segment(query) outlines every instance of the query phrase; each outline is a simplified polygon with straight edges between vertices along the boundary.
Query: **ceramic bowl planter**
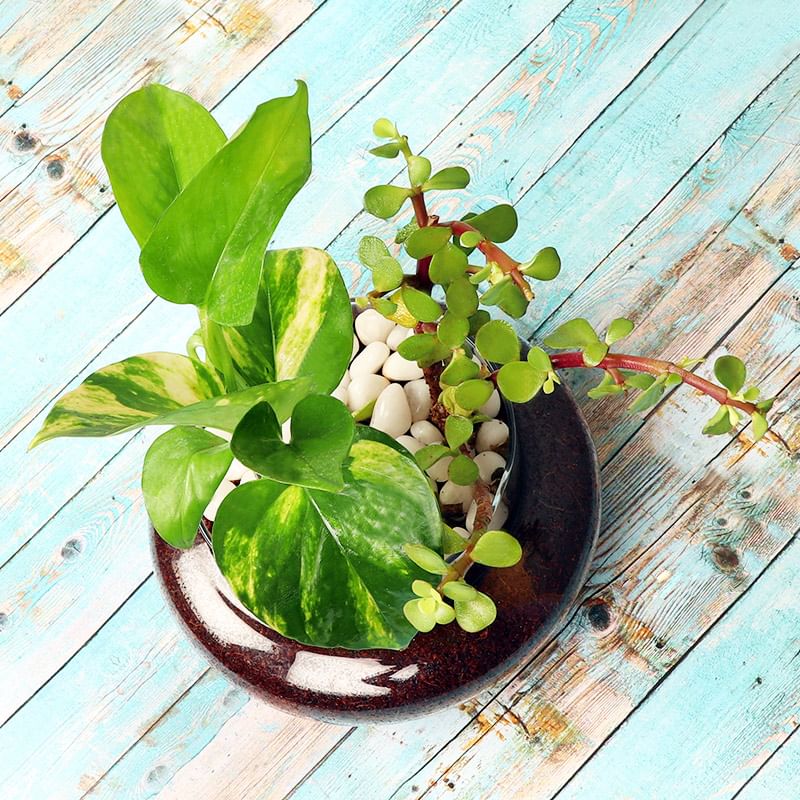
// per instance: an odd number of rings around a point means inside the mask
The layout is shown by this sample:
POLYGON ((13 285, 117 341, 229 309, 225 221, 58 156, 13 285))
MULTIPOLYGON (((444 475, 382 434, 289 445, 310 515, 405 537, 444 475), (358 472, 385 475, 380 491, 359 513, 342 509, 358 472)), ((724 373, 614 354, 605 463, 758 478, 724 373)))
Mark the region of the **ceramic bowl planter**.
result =
POLYGON ((597 535, 600 509, 597 459, 585 422, 569 391, 560 386, 551 396, 538 396, 528 403, 504 407, 510 425, 509 472, 504 494, 511 513, 505 526, 523 545, 523 558, 516 566, 501 570, 475 567, 469 580, 495 599, 498 612, 496 622, 478 634, 467 633, 456 625, 438 626, 431 632, 417 635, 406 650, 358 650, 314 648, 283 637, 259 621, 237 601, 217 566, 207 540, 200 532, 190 550, 173 549, 153 531, 151 536, 156 571, 167 599, 188 634, 219 667, 252 694, 293 713, 342 724, 386 721, 422 714, 473 696, 492 680, 522 666, 563 622, 584 580, 597 535))

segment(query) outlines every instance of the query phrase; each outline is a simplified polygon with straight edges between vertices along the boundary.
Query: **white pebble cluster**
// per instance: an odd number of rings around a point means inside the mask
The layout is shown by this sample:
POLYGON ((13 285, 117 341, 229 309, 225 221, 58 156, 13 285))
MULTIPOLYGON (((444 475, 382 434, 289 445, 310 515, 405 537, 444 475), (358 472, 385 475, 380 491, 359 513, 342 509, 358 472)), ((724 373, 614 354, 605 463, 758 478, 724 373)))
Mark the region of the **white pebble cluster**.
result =
MULTIPOLYGON (((332 394, 354 413, 361 412, 374 401, 371 417, 364 421, 395 439, 413 454, 427 445, 444 442, 444 438, 439 429, 428 420, 432 403, 428 386, 417 363, 404 359, 396 349, 413 331, 391 322, 372 308, 357 314, 350 366, 332 394)), ((497 451, 508 441, 509 429, 505 422, 496 418, 502 406, 497 390, 478 411, 491 419, 479 425, 475 439, 476 461, 482 481, 489 483, 506 465, 505 459, 497 451)), ((460 506, 466 517, 465 528, 454 529, 467 538, 473 526, 476 506, 472 498, 472 488, 458 485, 448 480, 448 468, 452 458, 445 457, 429 468, 426 473, 437 485, 440 503, 444 506, 460 506)), ((235 459, 204 513, 205 517, 213 521, 221 502, 236 486, 233 481, 245 482, 255 479, 256 475, 235 459)), ((497 528, 504 524, 508 511, 502 501, 497 508, 490 527, 497 528)), ((283 439, 288 442, 289 422, 284 424, 283 439)))
MULTIPOLYGON (((333 394, 356 413, 375 401, 369 424, 391 436, 413 453, 428 445, 443 442, 442 432, 428 420, 431 409, 430 393, 422 371, 415 362, 404 359, 397 351, 398 345, 414 331, 390 322, 374 309, 368 309, 356 316, 354 342, 350 367, 333 394)), ((478 427, 476 438, 477 455, 475 460, 482 480, 489 483, 506 464, 505 460, 497 451, 508 441, 509 429, 505 422, 496 418, 501 408, 500 396, 496 390, 479 412, 491 418, 478 427)), ((461 506, 462 512, 467 515, 467 529, 462 534, 468 537, 474 518, 474 506, 471 487, 460 486, 448 480, 448 469, 451 458, 446 456, 427 470, 429 477, 438 484, 439 502, 444 506, 461 506), (473 520, 468 517, 471 509, 473 520)), ((504 504, 499 503, 492 525, 501 525, 507 515, 504 504)))

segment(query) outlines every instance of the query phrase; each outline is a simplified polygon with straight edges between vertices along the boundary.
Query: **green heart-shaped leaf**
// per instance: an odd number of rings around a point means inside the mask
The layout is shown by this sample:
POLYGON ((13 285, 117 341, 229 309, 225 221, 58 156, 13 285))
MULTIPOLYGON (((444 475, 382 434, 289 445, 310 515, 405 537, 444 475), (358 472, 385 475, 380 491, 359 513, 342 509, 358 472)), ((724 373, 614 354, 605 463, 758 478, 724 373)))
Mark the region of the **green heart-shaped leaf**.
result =
POLYGON ((312 395, 300 401, 294 409, 291 420, 291 443, 285 444, 281 437, 281 425, 269 403, 261 403, 253 407, 242 419, 235 431, 231 443, 231 450, 240 461, 258 473, 275 481, 333 492, 341 490, 344 485, 343 466, 354 437, 355 425, 351 414, 345 405, 335 398, 323 395, 312 395))
POLYGON ((460 189, 465 187, 469 184, 470 178, 469 173, 462 167, 449 167, 441 170, 436 173, 423 185, 423 189, 428 190, 460 189))
POLYGON ((205 430, 195 427, 175 427, 158 437, 149 448, 145 457, 142 474, 142 489, 148 514, 160 536, 174 547, 189 548, 194 543, 201 517, 232 461, 233 456, 227 441, 205 430))
POLYGON ((443 248, 450 238, 450 229, 446 227, 430 226, 418 228, 412 232, 405 242, 405 249, 409 256, 416 259, 420 259, 431 255, 443 248))
POLYGON ((403 544, 412 543, 441 551, 441 519, 436 501, 424 475, 410 458, 379 442, 362 439, 360 428, 344 468, 344 489, 336 493, 277 483, 268 479, 248 482, 225 498, 215 519, 213 541, 215 558, 239 599, 257 616, 284 636, 319 647, 376 648, 403 649, 416 633, 403 614, 402 607, 411 596, 411 582, 429 577, 403 553, 403 544))
POLYGON ((144 245, 165 210, 201 169, 226 142, 225 134, 208 111, 189 96, 158 84, 150 84, 128 95, 117 104, 110 114, 103 129, 101 152, 116 200, 124 219, 140 246, 144 245))
POLYGON ((147 284, 159 295, 170 301, 205 306, 211 319, 219 324, 242 325, 250 323, 256 305, 264 253, 271 237, 288 204, 310 175, 311 163, 307 88, 299 81, 295 95, 271 100, 259 106, 250 119, 210 160, 166 209, 143 247, 140 262, 147 284))

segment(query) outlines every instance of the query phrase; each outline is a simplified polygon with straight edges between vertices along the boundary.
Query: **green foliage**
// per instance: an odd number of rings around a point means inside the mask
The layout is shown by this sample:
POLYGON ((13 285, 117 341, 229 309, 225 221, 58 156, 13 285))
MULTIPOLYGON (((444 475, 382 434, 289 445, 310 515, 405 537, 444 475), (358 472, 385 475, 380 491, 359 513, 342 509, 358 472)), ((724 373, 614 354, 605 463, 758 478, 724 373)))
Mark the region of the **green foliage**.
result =
POLYGON ((412 155, 407 158, 409 176, 412 186, 418 186, 424 184, 431 175, 431 163, 426 157, 412 155))
POLYGON ((716 359, 714 366, 714 372, 717 379, 728 391, 732 395, 737 395, 741 390, 744 385, 746 377, 746 368, 743 362, 735 356, 725 355, 716 359))
POLYGON ((651 384, 648 388, 641 392, 629 406, 629 410, 633 413, 637 413, 645 411, 658 403, 664 392, 664 388, 665 376, 658 376, 651 384))
POLYGON ((528 306, 528 302, 509 276, 505 276, 492 285, 481 297, 481 303, 486 306, 496 306, 513 318, 518 319, 524 315, 528 306))
POLYGON ((449 167, 441 170, 436 173, 422 185, 422 190, 436 190, 459 189, 465 188, 469 184, 470 178, 469 173, 462 167, 449 167))
POLYGON ((620 394, 625 391, 624 385, 618 385, 611 374, 606 372, 598 385, 587 391, 587 396, 593 399, 598 399, 605 396, 620 394))
POLYGON ((477 377, 480 372, 480 368, 472 359, 467 357, 462 354, 456 354, 447 366, 443 371, 440 377, 440 383, 444 385, 455 386, 466 381, 477 377))
POLYGON ((527 362, 511 362, 501 367, 497 375, 497 386, 501 393, 511 402, 520 403, 527 402, 535 396, 542 387, 546 377, 527 362))
POLYGON ((561 266, 560 258, 554 247, 546 247, 541 250, 529 261, 524 264, 520 265, 520 271, 525 275, 543 281, 548 281, 554 279, 559 274, 561 266))
POLYGON ((714 415, 708 420, 703 429, 703 433, 709 435, 721 435, 727 433, 732 429, 733 425, 732 421, 728 412, 728 407, 722 404, 714 415))
POLYGON ((476 229, 487 239, 496 243, 502 243, 512 238, 517 229, 518 221, 516 212, 513 206, 506 204, 501 204, 469 218, 469 224, 476 229))
POLYGON ((549 356, 541 347, 534 346, 529 349, 527 356, 527 361, 539 372, 546 374, 552 371, 552 364, 549 356))
POLYGON ((477 333, 476 342, 477 349, 486 360, 502 364, 506 364, 510 362, 519 360, 520 352, 519 340, 513 329, 508 323, 498 320, 492 320, 483 325, 477 333))
POLYGON ((262 104, 238 133, 216 152, 162 214, 143 246, 140 262, 145 279, 152 290, 169 301, 203 306, 212 320, 220 324, 241 325, 250 323, 255 309, 265 249, 288 204, 310 175, 311 164, 307 88, 300 81, 294 96, 275 99, 262 104), (202 235, 187 235, 186 231, 202 231, 202 235))
POLYGON ((447 286, 446 293, 446 301, 448 309, 453 313, 463 317, 469 317, 477 311, 478 307, 478 298, 476 289, 469 281, 466 277, 461 277, 454 280, 447 286))
POLYGON ((461 628, 468 632, 477 632, 486 628, 496 619, 496 607, 490 596, 477 591, 475 596, 468 600, 455 600, 454 604, 456 621, 461 628))
POLYGON ((124 219, 140 246, 144 244, 167 207, 226 142, 225 134, 208 111, 189 96, 158 84, 150 84, 128 95, 120 101, 110 114, 103 130, 101 152, 116 200, 124 219))
POLYGON ((303 376, 309 378, 313 390, 322 393, 330 392, 337 386, 347 368, 352 344, 352 312, 347 289, 335 263, 325 251, 314 248, 295 248, 287 250, 266 251, 254 317, 248 326, 220 327, 220 338, 234 370, 246 386, 303 376))
POLYGON ((459 415, 449 415, 445 422, 445 437, 451 449, 456 450, 468 441, 472 435, 473 431, 473 424, 470 419, 459 415))
POLYGON ((403 340, 398 347, 398 351, 402 357, 408 360, 416 361, 424 366, 443 360, 450 355, 450 348, 441 343, 435 334, 423 333, 425 334, 416 334, 403 340))
POLYGON ((432 255, 441 249, 449 241, 450 235, 449 228, 433 226, 428 226, 421 228, 416 228, 405 240, 405 249, 409 256, 415 259, 420 259, 432 255))
POLYGON ((189 548, 194 544, 202 514, 231 464, 233 456, 225 440, 205 430, 195 427, 175 427, 160 435, 149 448, 145 457, 142 475, 142 486, 145 504, 149 516, 162 538, 174 547, 189 548))
POLYGON ((464 454, 458 454, 453 458, 448 467, 448 478, 457 485, 468 486, 476 482, 479 476, 479 471, 477 466, 473 460, 464 454))
POLYGON ((522 549, 516 538, 503 531, 486 531, 477 541, 472 552, 472 558, 477 563, 492 567, 510 567, 517 563, 522 557, 522 549))
POLYGON ((631 320, 624 318, 616 318, 611 323, 605 335, 605 343, 611 345, 620 340, 628 336, 634 329, 634 324, 631 320))
POLYGON ((463 551, 466 545, 466 541, 449 526, 443 522, 442 529, 442 537, 443 551, 445 555, 450 555, 463 551))
POLYGON ((395 138, 399 136, 398 130, 393 122, 385 118, 380 118, 373 123, 373 132, 376 137, 381 138, 395 138))
POLYGON ((583 348, 598 341, 598 336, 588 321, 582 318, 576 318, 561 325, 552 333, 543 340, 547 346, 558 349, 583 348))
POLYGON ((443 312, 441 306, 428 294, 410 286, 404 286, 402 290, 402 298, 409 312, 418 320, 424 322, 434 322, 439 319, 443 312))
POLYGON ((459 248, 447 242, 435 252, 431 261, 429 270, 431 281, 435 284, 446 285, 463 277, 467 266, 467 257, 459 248))
POLYGON ((429 547, 419 543, 407 543, 403 545, 403 551, 409 559, 422 569, 429 573, 445 575, 449 569, 447 564, 439 553, 429 547))
POLYGON ((369 152, 374 155, 379 157, 391 159, 395 158, 400 152, 399 144, 395 142, 388 142, 388 143, 369 149, 369 152))
POLYGON ((419 226, 415 219, 411 219, 407 224, 398 229, 395 235, 395 243, 399 244, 403 244, 415 231, 419 230, 419 226))
POLYGON ((463 580, 457 580, 455 581, 448 581, 442 588, 442 593, 447 597, 456 601, 468 602, 476 598, 478 594, 477 590, 463 580))
POLYGON ((459 316, 449 311, 444 314, 438 325, 437 331, 437 335, 440 341, 445 345, 451 348, 457 348, 461 346, 465 340, 469 332, 469 322, 467 318, 459 316))
POLYGON ((359 260, 368 268, 372 268, 383 258, 390 256, 391 254, 384 241, 378 237, 367 235, 360 240, 358 251, 359 260))
POLYGON ((609 349, 608 345, 603 342, 596 341, 589 344, 584 348, 584 363, 588 366, 592 367, 600 364, 607 354, 609 349))
POLYGON ((266 478, 241 485, 222 502, 213 528, 213 548, 217 563, 241 602, 258 617, 284 636, 315 646, 328 647, 404 649, 416 632, 403 615, 402 605, 412 582, 425 577, 403 553, 403 546, 414 546, 436 555, 441 545, 441 521, 437 505, 424 475, 409 458, 390 446, 360 436, 369 429, 357 430, 356 438, 344 467, 344 491, 332 492, 278 483, 266 478), (313 571, 308 572, 308 554, 313 554, 313 571))
POLYGON ((765 415, 759 412, 754 412, 751 416, 753 437, 754 441, 760 440, 766 433, 768 429, 768 425, 765 415))
POLYGON ((455 389, 455 399, 459 406, 470 411, 478 409, 488 401, 494 389, 493 384, 489 381, 478 379, 471 379, 459 384, 455 389))
POLYGON ((380 219, 387 219, 395 215, 400 209, 404 203, 411 195, 411 190, 391 185, 380 185, 371 188, 364 194, 364 207, 367 212, 380 219))
POLYGON ((476 247, 484 238, 479 231, 465 231, 459 238, 459 243, 464 248, 471 249, 476 247))
POLYGON ((432 466, 442 458, 450 455, 450 449, 441 444, 435 443, 426 446, 417 451, 414 455, 416 461, 420 468, 426 470, 432 466))
POLYGON ((311 395, 299 402, 293 412, 291 423, 291 442, 285 445, 281 436, 281 426, 272 408, 266 403, 257 404, 242 418, 234 433, 230 448, 238 459, 256 472, 277 482, 334 492, 341 491, 344 486, 343 465, 351 446, 355 431, 355 423, 347 407, 335 398, 323 395, 311 395))

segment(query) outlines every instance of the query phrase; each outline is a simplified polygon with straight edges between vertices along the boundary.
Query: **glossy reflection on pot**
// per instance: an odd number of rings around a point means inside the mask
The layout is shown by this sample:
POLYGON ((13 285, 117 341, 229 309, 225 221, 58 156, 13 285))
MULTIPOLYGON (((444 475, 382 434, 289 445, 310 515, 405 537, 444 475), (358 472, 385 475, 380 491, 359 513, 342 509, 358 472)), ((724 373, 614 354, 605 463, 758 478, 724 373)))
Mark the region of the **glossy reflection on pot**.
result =
POLYGON ((454 623, 417 636, 405 651, 325 649, 298 644, 272 631, 241 607, 217 569, 212 554, 199 534, 192 550, 174 550, 153 532, 152 538, 157 572, 169 600, 189 634, 221 669, 254 695, 291 712, 343 724, 381 721, 422 714, 473 696, 495 678, 522 666, 563 620, 583 582, 599 525, 599 489, 596 457, 585 423, 569 393, 560 386, 552 396, 538 396, 528 404, 514 407, 516 435, 513 466, 506 491, 511 511, 506 527, 523 543, 523 558, 516 566, 504 569, 472 568, 469 580, 496 600, 498 618, 488 629, 476 634, 465 633, 454 623))

